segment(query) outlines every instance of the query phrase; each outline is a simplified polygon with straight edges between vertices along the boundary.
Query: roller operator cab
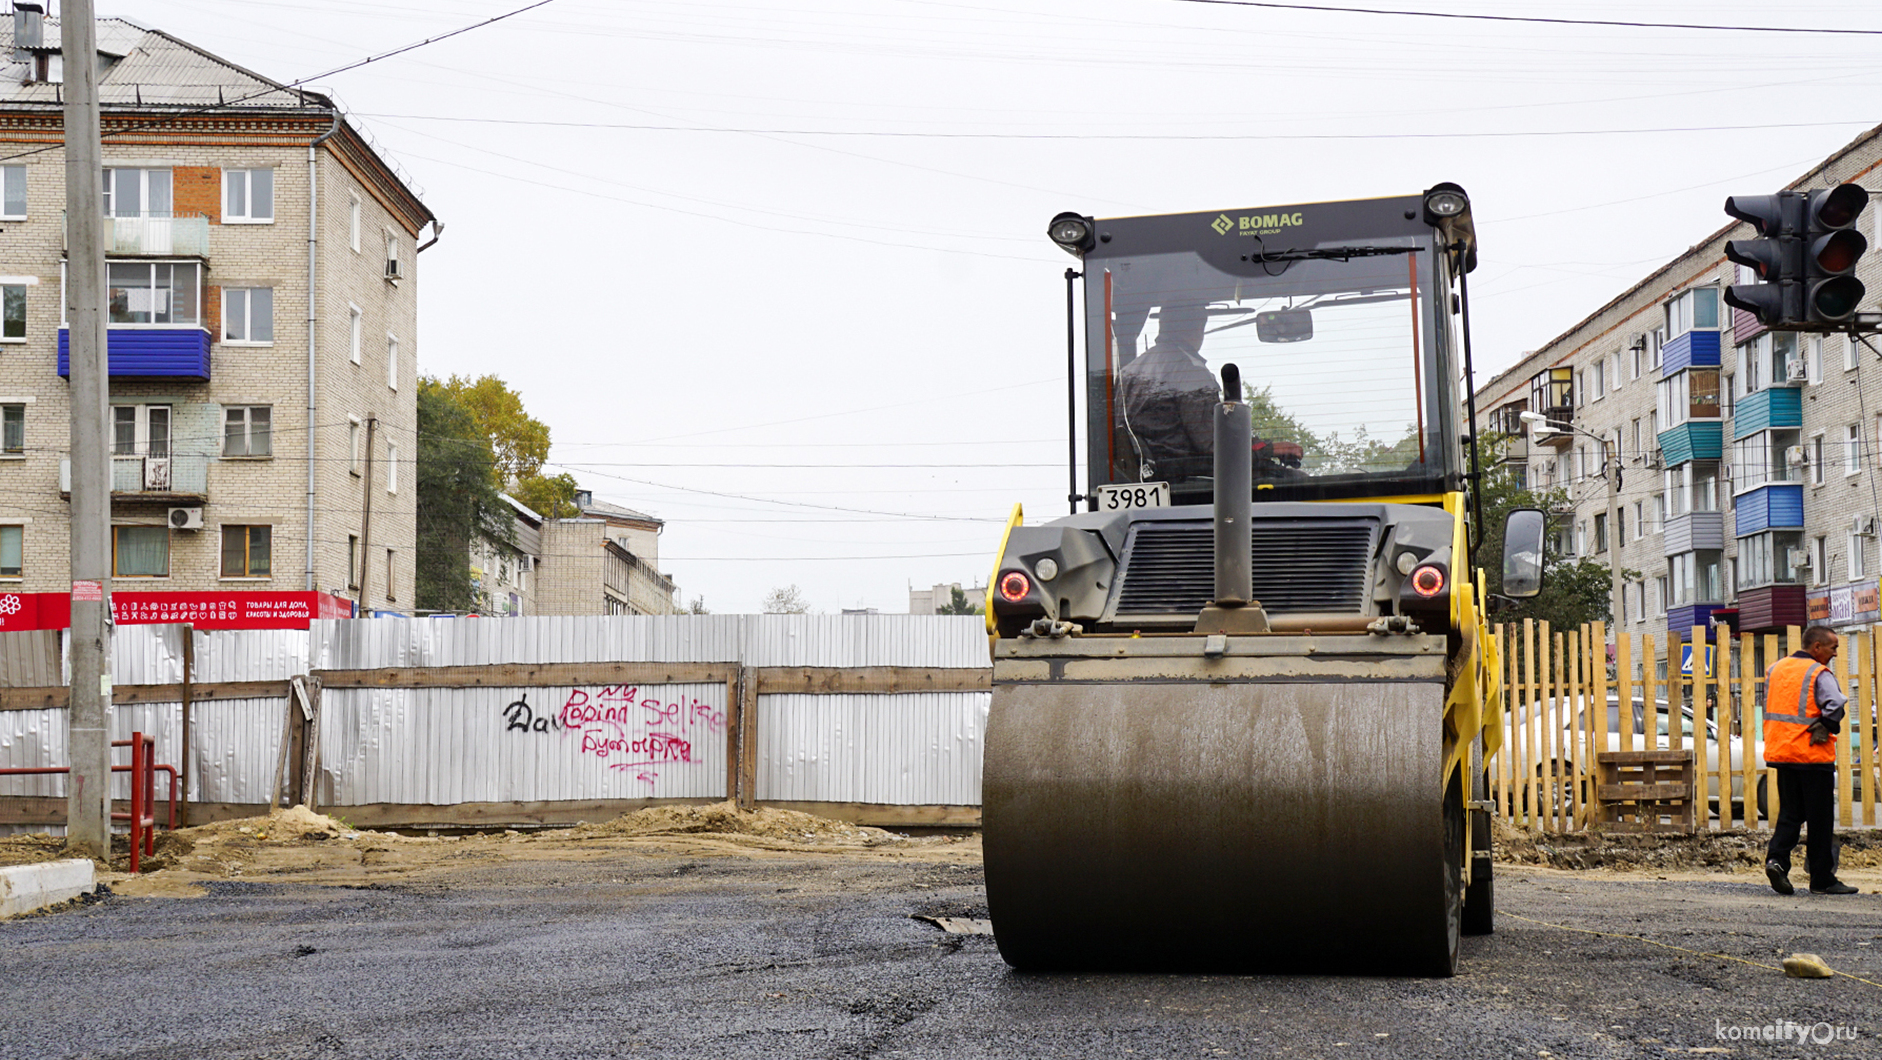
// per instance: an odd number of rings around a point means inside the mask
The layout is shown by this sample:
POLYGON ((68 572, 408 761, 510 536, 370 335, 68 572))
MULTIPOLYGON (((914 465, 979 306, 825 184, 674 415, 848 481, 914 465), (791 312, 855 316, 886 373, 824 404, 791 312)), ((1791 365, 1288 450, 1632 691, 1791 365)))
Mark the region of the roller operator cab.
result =
MULTIPOLYGON (((1501 697, 1481 575, 1473 568, 1466 275, 1476 262, 1475 232, 1464 190, 1445 183, 1417 196, 1120 219, 1059 214, 1048 235, 1082 260, 1089 485, 1084 512, 1028 527, 1014 510, 990 584, 987 612, 994 653, 994 694, 985 755, 983 813, 990 916, 1003 957, 1019 968, 1271 969, 1452 974, 1461 934, 1491 930, 1491 889, 1482 759, 1494 751, 1501 697)), ((1542 522, 1525 516, 1507 554, 1532 595, 1542 522)))

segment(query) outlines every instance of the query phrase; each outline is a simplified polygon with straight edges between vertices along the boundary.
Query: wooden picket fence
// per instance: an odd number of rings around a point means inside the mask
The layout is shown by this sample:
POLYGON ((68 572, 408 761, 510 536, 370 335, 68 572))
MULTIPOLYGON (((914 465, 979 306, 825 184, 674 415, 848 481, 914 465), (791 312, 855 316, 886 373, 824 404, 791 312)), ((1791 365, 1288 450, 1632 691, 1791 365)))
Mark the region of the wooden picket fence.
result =
MULTIPOLYGON (((1520 626, 1500 625, 1495 633, 1506 670, 1502 749, 1487 762, 1496 811, 1515 826, 1548 832, 1603 830, 1602 801, 1624 793, 1619 785, 1601 782, 1597 752, 1675 751, 1692 753, 1691 825, 1682 826, 1678 807, 1653 808, 1632 823, 1608 828, 1715 831, 1768 828, 1779 809, 1775 774, 1762 760, 1762 712, 1765 671, 1771 663, 1801 647, 1801 628, 1791 627, 1785 635, 1733 635, 1722 626, 1709 646, 1705 628, 1694 628, 1691 641, 1624 634, 1610 647, 1601 622, 1565 632, 1527 619, 1520 626)), ((1847 722, 1837 744, 1840 825, 1878 826, 1878 741, 1882 734, 1882 686, 1876 662, 1882 655, 1882 625, 1845 635, 1832 669, 1849 699, 1847 722)))

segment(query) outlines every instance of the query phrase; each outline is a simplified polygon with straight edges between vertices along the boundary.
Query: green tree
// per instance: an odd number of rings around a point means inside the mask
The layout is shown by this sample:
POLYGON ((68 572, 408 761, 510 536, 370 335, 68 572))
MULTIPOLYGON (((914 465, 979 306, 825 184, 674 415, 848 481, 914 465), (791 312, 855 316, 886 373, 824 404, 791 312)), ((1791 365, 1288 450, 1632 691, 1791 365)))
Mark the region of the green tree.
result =
POLYGON ((574 504, 578 483, 571 474, 565 472, 552 476, 536 476, 515 482, 509 491, 511 495, 530 509, 547 518, 569 517, 580 514, 574 504))
MULTIPOLYGON (((1561 535, 1551 533, 1545 541, 1543 592, 1491 617, 1493 622, 1548 621, 1554 629, 1571 629, 1593 621, 1612 622, 1610 566, 1594 559, 1563 556, 1561 535)), ((1504 524, 1511 509, 1536 507, 1552 514, 1570 509, 1567 491, 1560 489, 1533 490, 1523 484, 1519 466, 1501 462, 1509 441, 1500 434, 1485 431, 1478 444, 1486 470, 1482 482, 1484 529, 1475 562, 1485 573, 1490 592, 1499 592, 1501 585, 1504 524)), ((1623 569, 1623 578, 1639 577, 1639 572, 1623 569)))
POLYGON ((494 460, 492 471, 494 483, 498 488, 538 476, 550 450, 550 432, 547 425, 527 414, 520 395, 495 375, 486 375, 473 379, 453 375, 437 385, 467 410, 478 428, 488 437, 494 460))
POLYGON ((417 397, 416 512, 416 606, 422 611, 469 611, 475 607, 469 569, 471 544, 476 539, 506 544, 510 537, 510 509, 500 496, 492 470, 495 461, 488 435, 480 429, 470 410, 434 378, 420 378, 417 397))
POLYGON ((936 613, 942 615, 979 615, 983 613, 982 603, 972 599, 957 585, 951 587, 950 600, 936 607, 936 613))

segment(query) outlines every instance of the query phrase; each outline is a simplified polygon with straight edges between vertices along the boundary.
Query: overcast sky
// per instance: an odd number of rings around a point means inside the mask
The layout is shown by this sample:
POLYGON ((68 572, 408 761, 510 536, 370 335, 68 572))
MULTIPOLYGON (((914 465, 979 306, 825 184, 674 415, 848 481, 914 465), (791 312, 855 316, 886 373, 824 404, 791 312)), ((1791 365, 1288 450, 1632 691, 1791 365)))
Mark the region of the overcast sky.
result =
MULTIPOLYGON (((907 610, 907 587, 984 581, 1012 504, 1037 521, 1066 511, 1063 256, 1042 234, 1058 210, 1114 215, 1212 210, 1413 193, 1446 179, 1470 190, 1482 249, 1472 288, 1479 381, 1550 339, 1722 223, 1725 194, 1771 192, 1875 123, 1882 37, 1536 25, 1268 9, 1164 0, 739 0, 558 0, 536 11, 320 83, 410 176, 447 231, 419 262, 421 372, 501 375, 553 431, 553 462, 602 497, 666 519, 659 565, 715 612, 753 611, 768 588, 797 583, 816 609, 907 610)), ((527 0, 99 0, 99 12, 160 28, 277 80, 294 80, 519 7, 527 0)), ((1415 10, 1703 23, 1882 29, 1882 7, 1836 3, 1538 3, 1405 0, 1415 10)))

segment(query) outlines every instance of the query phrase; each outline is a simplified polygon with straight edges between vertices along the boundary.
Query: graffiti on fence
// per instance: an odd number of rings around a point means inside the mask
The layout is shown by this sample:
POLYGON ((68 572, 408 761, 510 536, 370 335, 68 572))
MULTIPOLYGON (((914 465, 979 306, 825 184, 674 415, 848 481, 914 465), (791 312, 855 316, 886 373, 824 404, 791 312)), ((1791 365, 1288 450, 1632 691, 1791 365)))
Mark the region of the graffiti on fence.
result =
POLYGON ((527 692, 503 708, 504 731, 533 735, 579 736, 579 754, 604 759, 612 770, 640 770, 635 778, 651 785, 659 774, 645 767, 695 762, 695 741, 724 733, 725 711, 692 697, 660 698, 635 685, 571 687, 560 708, 552 711, 529 704, 527 692))

